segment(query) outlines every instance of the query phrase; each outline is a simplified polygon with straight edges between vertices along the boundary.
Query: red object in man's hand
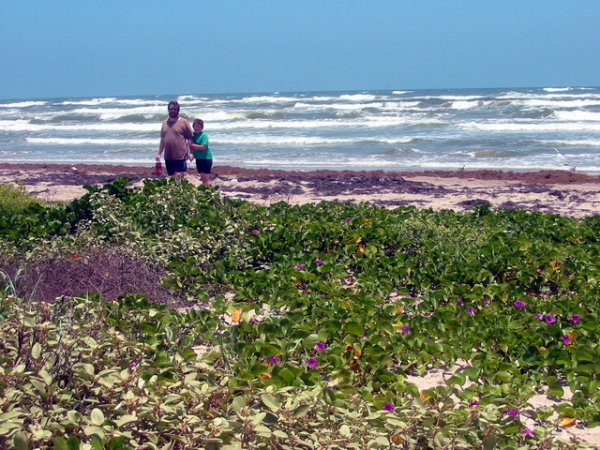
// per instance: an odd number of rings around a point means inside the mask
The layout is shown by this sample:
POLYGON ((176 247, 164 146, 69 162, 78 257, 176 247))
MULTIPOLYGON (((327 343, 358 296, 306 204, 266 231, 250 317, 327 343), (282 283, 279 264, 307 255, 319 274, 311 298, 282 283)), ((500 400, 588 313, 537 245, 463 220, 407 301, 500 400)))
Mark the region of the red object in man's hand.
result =
POLYGON ((162 165, 160 160, 157 160, 155 166, 155 175, 161 175, 162 173, 162 165))

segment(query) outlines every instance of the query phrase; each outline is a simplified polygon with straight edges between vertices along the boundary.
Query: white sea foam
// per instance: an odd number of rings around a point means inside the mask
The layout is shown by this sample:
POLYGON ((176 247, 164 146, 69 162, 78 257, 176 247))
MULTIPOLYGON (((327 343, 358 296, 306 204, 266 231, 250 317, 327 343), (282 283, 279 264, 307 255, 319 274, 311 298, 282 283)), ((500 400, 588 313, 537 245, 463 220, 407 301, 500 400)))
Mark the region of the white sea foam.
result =
POLYGON ((64 145, 68 146, 75 145, 87 145, 110 146, 124 146, 147 147, 149 146, 158 147, 158 139, 121 139, 99 138, 43 138, 29 137, 25 140, 29 143, 37 145, 64 145))
POLYGON ((543 89, 543 90, 547 92, 561 92, 570 91, 573 89, 569 87, 555 88, 548 87, 543 89))
POLYGON ((310 136, 277 136, 270 134, 254 134, 250 135, 222 136, 215 135, 210 139, 220 145, 224 144, 249 146, 256 145, 269 145, 275 147, 287 145, 308 145, 321 146, 325 145, 330 146, 364 145, 383 144, 395 145, 408 144, 412 142, 413 138, 409 137, 393 138, 372 138, 368 139, 348 138, 341 138, 310 136))
POLYGON ((66 131, 87 132, 91 131, 108 132, 147 132, 152 131, 156 133, 160 133, 160 123, 126 123, 110 122, 106 123, 96 122, 72 123, 62 124, 64 123, 39 123, 33 124, 28 120, 16 120, 14 121, 0 120, 0 131, 8 131, 17 132, 21 131, 36 132, 58 131, 62 132, 66 131))
POLYGON ((0 108, 26 108, 34 106, 42 106, 46 105, 47 102, 43 101, 22 101, 22 102, 0 103, 0 108))
MULTIPOLYGON (((539 143, 543 145, 547 145, 549 147, 587 147, 595 147, 600 149, 600 137, 597 139, 568 139, 546 140, 540 140, 539 143)), ((595 155, 596 157, 599 155, 595 155)))
POLYGON ((123 107, 134 106, 162 106, 165 112, 167 111, 167 102, 162 100, 156 99, 134 98, 101 97, 103 98, 79 99, 74 99, 64 100, 57 103, 57 106, 97 106, 110 104, 115 105, 119 105, 123 107))
POLYGON ((524 122, 503 122, 487 123, 471 122, 459 124, 459 127, 472 130, 504 132, 570 132, 581 131, 600 132, 600 124, 575 122, 576 123, 560 123, 550 121, 542 123, 524 122))
POLYGON ((373 101, 377 98, 375 95, 369 94, 345 94, 339 96, 339 99, 354 102, 362 102, 373 101))
POLYGON ((596 112, 579 110, 573 111, 557 111, 554 113, 554 117, 562 121, 570 122, 591 121, 600 121, 600 112, 596 112))

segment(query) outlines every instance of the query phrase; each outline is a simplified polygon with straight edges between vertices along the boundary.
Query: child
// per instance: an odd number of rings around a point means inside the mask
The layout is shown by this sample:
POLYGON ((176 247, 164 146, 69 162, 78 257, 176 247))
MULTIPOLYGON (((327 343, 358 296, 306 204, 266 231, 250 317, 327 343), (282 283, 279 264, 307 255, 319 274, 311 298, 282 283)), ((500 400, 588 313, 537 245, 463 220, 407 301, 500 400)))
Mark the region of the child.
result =
POLYGON ((204 185, 210 185, 210 177, 212 165, 213 164, 212 153, 208 145, 208 137, 206 133, 203 133, 204 124, 203 120, 196 118, 193 122, 193 137, 190 146, 193 152, 190 156, 190 161, 192 161, 195 157, 197 170, 200 175, 201 180, 204 185))

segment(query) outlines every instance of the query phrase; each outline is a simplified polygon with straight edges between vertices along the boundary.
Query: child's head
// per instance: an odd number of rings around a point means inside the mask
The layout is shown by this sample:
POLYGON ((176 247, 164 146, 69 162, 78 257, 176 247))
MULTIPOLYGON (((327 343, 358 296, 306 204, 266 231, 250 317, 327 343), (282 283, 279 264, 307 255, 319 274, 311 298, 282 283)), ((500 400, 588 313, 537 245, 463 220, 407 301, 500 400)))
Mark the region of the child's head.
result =
POLYGON ((195 118, 193 122, 193 127, 195 131, 197 131, 196 128, 197 125, 199 125, 199 130, 201 131, 204 127, 204 123, 202 119, 196 118, 195 118))

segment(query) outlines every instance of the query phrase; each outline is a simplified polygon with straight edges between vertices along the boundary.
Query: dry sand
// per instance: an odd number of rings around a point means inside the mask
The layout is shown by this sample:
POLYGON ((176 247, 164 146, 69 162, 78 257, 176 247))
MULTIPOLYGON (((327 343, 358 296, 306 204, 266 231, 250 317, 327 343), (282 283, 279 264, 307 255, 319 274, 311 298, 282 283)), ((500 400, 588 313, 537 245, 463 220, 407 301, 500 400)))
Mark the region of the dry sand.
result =
MULTIPOLYGON (((284 201, 294 204, 317 203, 321 201, 352 202, 367 202, 391 208, 404 205, 412 205, 419 208, 446 209, 465 211, 480 203, 489 203, 493 209, 522 209, 582 218, 600 213, 600 177, 564 171, 529 172, 471 171, 388 172, 328 171, 298 172, 257 169, 259 170, 215 166, 212 182, 224 197, 244 199, 266 205, 284 201)), ((74 165, 12 164, 0 164, 0 183, 19 184, 35 195, 49 202, 69 201, 86 193, 83 184, 108 184, 119 176, 132 178, 132 185, 141 183, 142 178, 155 178, 152 167, 74 165)), ((186 178, 195 184, 200 184, 197 176, 190 170, 186 178)))

